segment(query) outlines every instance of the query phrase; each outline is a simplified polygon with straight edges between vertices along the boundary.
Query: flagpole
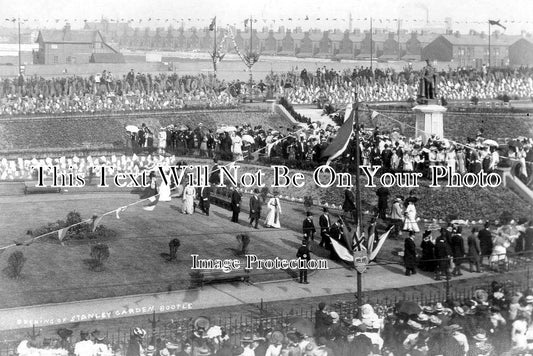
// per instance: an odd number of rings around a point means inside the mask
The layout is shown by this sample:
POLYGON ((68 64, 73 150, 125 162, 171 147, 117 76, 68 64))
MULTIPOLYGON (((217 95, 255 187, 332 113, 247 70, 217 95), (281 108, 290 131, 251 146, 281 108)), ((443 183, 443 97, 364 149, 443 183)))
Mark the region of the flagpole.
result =
POLYGON ((216 36, 217 30, 216 17, 215 15, 214 24, 214 49, 213 56, 214 74, 214 80, 216 86, 216 84, 217 71, 216 64, 217 50, 217 45, 216 36))
POLYGON ((491 63, 491 24, 489 19, 489 23, 488 44, 488 66, 490 69, 491 63))
MULTIPOLYGON (((252 55, 252 42, 253 28, 253 24, 252 15, 250 15, 250 42, 249 55, 250 59, 252 55)), ((249 63, 250 88, 250 103, 253 102, 253 94, 252 90, 253 82, 252 67, 249 63)))
MULTIPOLYGON (((357 221, 356 226, 359 227, 359 232, 356 231, 356 235, 358 232, 362 237, 362 216, 361 209, 360 174, 360 152, 359 148, 360 144, 359 131, 358 103, 357 87, 358 86, 354 85, 354 100, 352 113, 354 116, 354 122, 355 144, 356 148, 355 153, 355 173, 356 207, 357 221)), ((362 302, 362 273, 359 271, 357 271, 357 298, 358 314, 360 317, 362 302)))
POLYGON ((373 68, 373 47, 372 43, 373 41, 372 36, 373 36, 372 32, 373 32, 372 22, 372 18, 370 18, 370 68, 372 76, 372 78, 374 77, 373 68))

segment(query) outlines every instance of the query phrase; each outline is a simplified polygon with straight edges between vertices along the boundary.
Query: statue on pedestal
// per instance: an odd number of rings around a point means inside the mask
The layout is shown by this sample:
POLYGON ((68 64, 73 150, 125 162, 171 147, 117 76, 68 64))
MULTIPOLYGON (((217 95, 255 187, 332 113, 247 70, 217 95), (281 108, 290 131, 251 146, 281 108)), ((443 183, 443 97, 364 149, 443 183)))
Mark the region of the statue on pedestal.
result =
POLYGON ((437 76, 435 68, 430 63, 429 59, 426 59, 426 65, 421 72, 421 76, 419 84, 418 95, 419 100, 427 104, 429 100, 436 99, 437 76))

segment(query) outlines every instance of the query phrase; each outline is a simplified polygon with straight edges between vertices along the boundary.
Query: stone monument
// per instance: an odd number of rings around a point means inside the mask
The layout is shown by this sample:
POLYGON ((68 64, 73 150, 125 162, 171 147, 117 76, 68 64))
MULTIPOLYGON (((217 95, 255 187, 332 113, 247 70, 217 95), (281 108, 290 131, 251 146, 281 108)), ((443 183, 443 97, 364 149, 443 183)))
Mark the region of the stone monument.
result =
POLYGON ((437 92, 437 79, 436 70, 431 65, 429 60, 426 60, 426 64, 421 73, 421 78, 419 82, 418 96, 417 101, 418 105, 412 108, 416 115, 416 137, 422 137, 423 142, 426 143, 429 137, 433 134, 443 139, 443 114, 447 109, 439 104, 436 98, 437 92))

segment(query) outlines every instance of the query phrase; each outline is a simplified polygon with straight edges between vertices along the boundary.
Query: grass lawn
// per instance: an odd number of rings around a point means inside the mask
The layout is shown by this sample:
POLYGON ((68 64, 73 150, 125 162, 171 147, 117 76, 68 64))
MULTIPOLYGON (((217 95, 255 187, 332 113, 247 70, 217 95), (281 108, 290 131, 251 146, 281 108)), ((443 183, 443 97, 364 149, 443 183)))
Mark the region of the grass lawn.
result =
MULTIPOLYGON (((8 257, 12 251, 20 249, 27 259, 20 280, 10 280, 5 273, 0 273, 0 308, 8 307, 164 291, 189 288, 190 282, 191 254, 197 254, 202 258, 238 258, 236 233, 247 231, 251 238, 249 253, 254 253, 263 258, 293 258, 299 245, 298 237, 291 231, 263 229, 255 230, 248 227, 243 219, 241 225, 230 223, 230 213, 214 206, 209 218, 198 212, 193 215, 183 215, 178 211, 182 203, 177 200, 169 203, 160 203, 152 213, 142 210, 140 204, 129 208, 120 214, 120 220, 113 214, 106 216, 101 223, 117 232, 117 236, 104 242, 110 246, 110 257, 101 273, 90 271, 86 261, 90 258, 90 244, 95 242, 68 240, 63 247, 57 242, 57 236, 43 238, 27 247, 13 247, 0 256, 0 266, 6 266, 8 257), (176 236, 181 242, 177 262, 168 262, 160 255, 169 251, 168 242, 176 236)), ((103 213, 137 200, 137 196, 119 193, 103 194, 66 194, 62 195, 14 197, 0 199, 0 207, 4 213, 0 222, 4 232, 0 242, 3 247, 15 240, 22 239, 28 229, 34 229, 59 219, 65 219, 66 213, 73 210, 79 211, 84 219, 95 213, 103 213)), ((292 271, 266 271, 253 270, 251 281, 259 281, 291 278, 292 271)))

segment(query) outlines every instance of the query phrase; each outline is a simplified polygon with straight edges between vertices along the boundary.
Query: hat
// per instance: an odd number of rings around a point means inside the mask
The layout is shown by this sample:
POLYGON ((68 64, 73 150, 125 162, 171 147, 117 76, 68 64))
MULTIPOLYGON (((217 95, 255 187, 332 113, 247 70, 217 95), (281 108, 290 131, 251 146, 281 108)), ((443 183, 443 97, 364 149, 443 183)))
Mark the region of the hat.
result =
POLYGON ((270 337, 271 342, 275 344, 280 344, 283 342, 284 338, 284 336, 282 332, 278 331, 273 331, 270 337))
POLYGON ((137 336, 141 338, 142 338, 146 335, 146 331, 144 329, 137 327, 133 329, 133 335, 137 336))
POLYGON ((305 352, 311 353, 315 350, 316 346, 313 342, 309 342, 305 347, 305 352))
POLYGON ((333 312, 330 313, 331 318, 334 319, 339 319, 339 315, 338 313, 333 311, 333 312))
POLYGON ((525 301, 526 303, 531 304, 533 303, 533 295, 528 295, 527 297, 526 295, 525 301))
POLYGON ((170 356, 170 353, 168 349, 166 348, 164 348, 159 351, 160 356, 170 356))
POLYGON ((421 324, 413 320, 409 320, 407 323, 407 326, 411 327, 413 330, 417 330, 418 331, 423 330, 423 328, 421 324))
POLYGON ((99 330, 95 330, 90 334, 98 341, 103 341, 106 337, 106 336, 102 334, 99 330))
POLYGON ((453 311, 457 314, 461 316, 464 316, 465 314, 465 312, 463 308, 459 306, 457 306, 453 308, 453 311))
POLYGON ((452 332, 462 330, 462 327, 460 325, 456 324, 451 324, 453 325, 445 326, 444 329, 450 332, 452 332))
POLYGON ((307 215, 308 217, 313 215, 312 214, 310 211, 307 211, 306 213, 306 217, 307 215))
POLYGON ((480 341, 486 341, 487 339, 486 332, 482 329, 478 329, 473 337, 475 340, 480 341))
MULTIPOLYGON (((207 346, 202 346, 198 348, 196 348, 196 355, 201 356, 206 356, 212 354, 207 346)), ((244 353, 244 350, 243 351, 244 353)))
POLYGON ((440 303, 436 303, 434 309, 434 311, 439 312, 443 311, 444 309, 443 304, 439 302, 440 303))
POLYGON ((155 345, 149 345, 146 350, 147 353, 149 354, 153 354, 156 350, 154 346, 155 345))
POLYGON ((429 321, 429 316, 427 314, 423 313, 419 313, 417 316, 417 321, 421 322, 425 322, 429 321))
POLYGON ((436 316, 435 315, 431 315, 430 317, 429 315, 429 322, 435 325, 438 325, 442 324, 442 320, 436 316))
POLYGON ((179 345, 177 344, 175 344, 171 342, 167 342, 165 345, 166 349, 171 350, 175 350, 179 348, 179 345))
POLYGON ((244 353, 244 348, 240 346, 234 345, 233 344, 232 351, 232 355, 236 356, 240 355, 244 353))

